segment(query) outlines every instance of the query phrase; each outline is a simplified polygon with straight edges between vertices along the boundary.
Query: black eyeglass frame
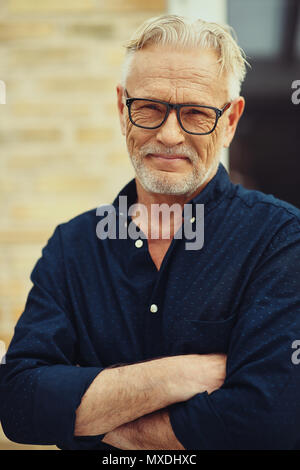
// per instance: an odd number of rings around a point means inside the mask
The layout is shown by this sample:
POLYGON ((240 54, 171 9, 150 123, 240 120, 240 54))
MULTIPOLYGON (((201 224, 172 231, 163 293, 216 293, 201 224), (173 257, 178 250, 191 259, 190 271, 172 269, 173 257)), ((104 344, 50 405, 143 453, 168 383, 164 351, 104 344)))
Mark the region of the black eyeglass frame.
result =
POLYGON ((203 105, 189 104, 174 104, 167 102, 159 100, 152 99, 138 98, 129 97, 127 90, 124 90, 127 96, 126 99, 126 105, 128 109, 128 113, 131 123, 137 127, 145 129, 153 130, 158 128, 162 126, 167 120, 171 110, 176 110, 177 119, 181 128, 188 134, 197 135, 207 135, 212 133, 215 129, 217 125, 219 119, 227 109, 231 106, 231 102, 226 103, 224 107, 220 109, 215 107, 203 105), (187 131, 184 127, 181 121, 180 116, 180 112, 181 108, 190 106, 195 107, 212 109, 216 113, 216 118, 215 123, 213 127, 209 132, 203 133, 199 133, 187 131), (167 110, 165 116, 163 120, 159 125, 152 127, 139 125, 134 122, 131 115, 131 106, 134 101, 144 101, 158 103, 162 104, 167 106, 167 110))

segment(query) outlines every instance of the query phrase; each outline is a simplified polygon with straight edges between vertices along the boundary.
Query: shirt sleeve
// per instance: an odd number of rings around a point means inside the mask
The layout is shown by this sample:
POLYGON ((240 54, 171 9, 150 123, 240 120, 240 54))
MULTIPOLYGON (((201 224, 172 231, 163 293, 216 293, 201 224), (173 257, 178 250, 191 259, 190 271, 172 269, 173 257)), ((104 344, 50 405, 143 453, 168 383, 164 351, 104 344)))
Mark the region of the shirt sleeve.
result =
POLYGON ((24 311, 16 326, 14 335, 6 355, 6 364, 0 366, 0 402, 1 422, 5 433, 8 438, 19 443, 45 445, 56 445, 63 449, 84 449, 96 447, 104 435, 80 438, 74 437, 75 413, 86 390, 94 379, 104 369, 100 367, 77 367, 76 356, 77 338, 67 288, 60 237, 59 225, 42 252, 42 256, 36 264, 31 275, 33 286, 28 296, 24 311))
POLYGON ((222 387, 210 394, 201 393, 184 402, 178 403, 169 407, 171 425, 176 436, 186 449, 234 450, 257 449, 300 449, 299 431, 300 423, 299 393, 300 387, 300 363, 292 359, 294 351, 292 344, 296 340, 300 340, 300 234, 299 229, 293 231, 289 229, 275 237, 257 266, 250 279, 237 312, 237 320, 232 332, 227 358, 226 378, 222 387))

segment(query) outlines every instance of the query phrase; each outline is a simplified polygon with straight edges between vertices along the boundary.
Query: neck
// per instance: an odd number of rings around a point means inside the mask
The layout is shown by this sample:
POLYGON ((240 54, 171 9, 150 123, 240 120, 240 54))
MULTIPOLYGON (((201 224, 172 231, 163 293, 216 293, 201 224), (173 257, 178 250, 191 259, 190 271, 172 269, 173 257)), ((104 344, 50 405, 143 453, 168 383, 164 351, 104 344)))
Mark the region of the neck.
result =
POLYGON ((146 210, 132 217, 132 218, 145 234, 148 239, 154 238, 163 239, 171 239, 182 224, 182 212, 186 203, 187 203, 203 191, 203 190, 215 175, 217 170, 216 169, 198 189, 192 193, 180 195, 160 194, 146 191, 137 178, 136 179, 137 203, 143 206, 146 210), (165 213, 161 210, 159 213, 163 215, 157 215, 160 207, 163 203, 167 209, 165 213), (176 210, 174 211, 168 210, 175 204, 176 210))

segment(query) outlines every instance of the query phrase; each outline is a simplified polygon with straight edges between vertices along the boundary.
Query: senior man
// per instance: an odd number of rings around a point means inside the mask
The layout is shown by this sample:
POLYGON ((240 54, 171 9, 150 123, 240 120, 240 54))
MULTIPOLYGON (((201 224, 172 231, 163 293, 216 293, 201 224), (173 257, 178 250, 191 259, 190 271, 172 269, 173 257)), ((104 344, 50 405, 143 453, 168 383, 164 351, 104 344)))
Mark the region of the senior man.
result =
POLYGON ((111 214, 116 216, 115 226, 121 230, 133 224, 139 237, 104 236, 98 225, 106 217, 95 210, 91 210, 57 227, 32 273, 33 286, 8 351, 5 365, 1 366, 1 421, 8 438, 22 443, 54 444, 63 449, 299 449, 300 409, 299 405, 300 367, 293 359, 293 346, 300 334, 300 245, 299 210, 273 197, 232 184, 220 160, 221 149, 230 145, 244 107, 240 87, 245 75, 245 58, 226 27, 199 20, 192 24, 180 17, 166 16, 152 19, 143 24, 128 44, 122 83, 117 87, 118 107, 122 131, 136 176, 119 194, 112 206, 111 214), (197 233, 204 205, 204 244, 188 249, 186 231, 177 237, 183 225, 197 233), (181 207, 168 221, 152 218, 151 208, 161 205, 181 207), (129 207, 135 204, 147 209, 124 214, 121 209, 121 197, 125 197, 129 207))

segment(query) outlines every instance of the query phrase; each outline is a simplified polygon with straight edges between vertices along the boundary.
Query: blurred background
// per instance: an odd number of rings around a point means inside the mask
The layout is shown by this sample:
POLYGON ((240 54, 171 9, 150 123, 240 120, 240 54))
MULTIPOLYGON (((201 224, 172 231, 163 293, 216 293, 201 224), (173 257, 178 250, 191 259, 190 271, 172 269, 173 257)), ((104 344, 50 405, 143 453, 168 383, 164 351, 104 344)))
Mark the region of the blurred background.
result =
MULTIPOLYGON (((120 132, 114 91, 120 78, 120 69, 124 54, 123 43, 145 19, 169 12, 219 22, 227 22, 235 29, 240 46, 244 49, 251 64, 242 92, 246 99, 246 108, 230 151, 222 157, 233 181, 274 195, 300 207, 300 164, 298 144, 300 105, 292 103, 292 83, 300 78, 300 1, 291 0, 150 0, 0 0, 0 79, 6 83, 6 104, 0 106, 0 340, 7 347, 13 334, 15 324, 24 308, 27 295, 31 287, 30 274, 44 246, 58 224, 66 221, 82 212, 112 201, 121 188, 133 177, 123 138, 120 132)), ((55 446, 27 446, 10 442, 0 430, 0 449, 55 449, 55 446)))

